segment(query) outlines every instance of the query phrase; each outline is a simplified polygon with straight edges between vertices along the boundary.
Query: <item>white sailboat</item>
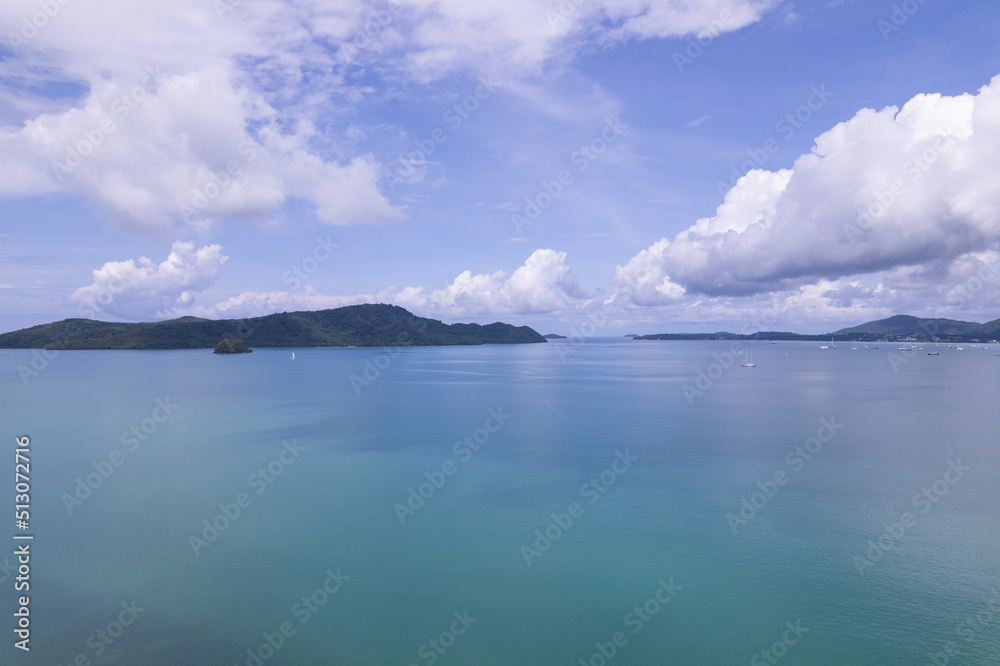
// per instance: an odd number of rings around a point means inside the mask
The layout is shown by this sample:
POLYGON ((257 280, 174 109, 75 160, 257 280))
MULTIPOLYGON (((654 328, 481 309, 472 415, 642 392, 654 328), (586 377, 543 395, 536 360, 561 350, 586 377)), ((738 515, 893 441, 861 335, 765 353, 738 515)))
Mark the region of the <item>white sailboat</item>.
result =
POLYGON ((748 355, 749 354, 747 346, 745 348, 745 360, 743 364, 740 365, 743 367, 756 367, 756 364, 752 360, 752 356, 748 355))
POLYGON ((295 360, 295 354, 293 351, 291 355, 291 360, 295 360))

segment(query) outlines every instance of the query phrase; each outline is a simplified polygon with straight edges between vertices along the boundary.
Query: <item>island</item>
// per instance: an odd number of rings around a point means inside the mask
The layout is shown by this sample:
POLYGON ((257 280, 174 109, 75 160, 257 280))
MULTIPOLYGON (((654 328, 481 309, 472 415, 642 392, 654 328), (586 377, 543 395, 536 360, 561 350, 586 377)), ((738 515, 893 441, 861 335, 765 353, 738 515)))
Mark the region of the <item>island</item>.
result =
POLYGON ((824 334, 810 335, 773 331, 762 331, 750 334, 736 334, 728 332, 704 333, 666 333, 636 336, 634 340, 729 340, 748 341, 752 340, 791 341, 849 341, 866 342, 885 341, 892 342, 915 341, 946 342, 994 342, 1000 338, 1000 319, 981 324, 940 318, 920 318, 908 315, 897 315, 884 319, 878 320, 824 334))
POLYGON ((545 339, 567 339, 567 336, 565 336, 553 333, 548 334, 543 336, 545 339))
POLYGON ((363 304, 324 310, 278 313, 254 318, 215 320, 188 316, 159 322, 122 323, 75 318, 32 327, 0 335, 0 349, 96 350, 190 349, 215 347, 219 341, 229 339, 254 348, 279 347, 382 347, 546 343, 546 339, 529 327, 497 322, 485 325, 474 323, 446 324, 440 321, 416 316, 403 308, 388 304, 363 304))
POLYGON ((254 351, 236 340, 227 338, 222 340, 216 345, 213 353, 218 354, 235 354, 250 353, 254 351))

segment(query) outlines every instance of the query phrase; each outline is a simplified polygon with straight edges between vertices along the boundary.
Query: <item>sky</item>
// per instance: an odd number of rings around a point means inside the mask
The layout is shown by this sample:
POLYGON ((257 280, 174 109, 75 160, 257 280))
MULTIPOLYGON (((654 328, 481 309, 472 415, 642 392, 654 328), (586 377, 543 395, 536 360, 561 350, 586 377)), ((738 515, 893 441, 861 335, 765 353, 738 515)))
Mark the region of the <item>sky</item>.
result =
POLYGON ((402 0, 387 3, 307 0, 7 0, 0 8, 0 332, 78 316, 110 321, 152 321, 184 316, 234 318, 362 303, 392 303, 445 322, 507 322, 548 332, 594 334, 777 330, 822 333, 899 313, 986 322, 1000 316, 1000 14, 994 0, 402 0))

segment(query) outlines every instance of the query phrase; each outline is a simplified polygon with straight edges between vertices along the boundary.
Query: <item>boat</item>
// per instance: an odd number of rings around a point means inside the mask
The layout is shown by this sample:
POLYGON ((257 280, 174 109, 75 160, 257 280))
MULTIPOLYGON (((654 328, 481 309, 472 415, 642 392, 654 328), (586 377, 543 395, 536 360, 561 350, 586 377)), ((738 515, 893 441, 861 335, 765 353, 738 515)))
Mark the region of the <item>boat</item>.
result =
POLYGON ((912 351, 912 347, 899 347, 898 350, 901 351, 912 351))
POLYGON ((927 352, 927 355, 940 355, 940 353, 935 351, 930 351, 932 352, 927 352))
POLYGON ((752 361, 752 357, 748 355, 748 350, 745 346, 745 360, 743 364, 740 365, 743 367, 756 367, 756 364, 752 361))
POLYGON ((856 342, 854 342, 851 349, 854 350, 858 350, 858 348, 856 342))
POLYGON ((293 351, 291 355, 291 360, 295 360, 295 354, 293 351))

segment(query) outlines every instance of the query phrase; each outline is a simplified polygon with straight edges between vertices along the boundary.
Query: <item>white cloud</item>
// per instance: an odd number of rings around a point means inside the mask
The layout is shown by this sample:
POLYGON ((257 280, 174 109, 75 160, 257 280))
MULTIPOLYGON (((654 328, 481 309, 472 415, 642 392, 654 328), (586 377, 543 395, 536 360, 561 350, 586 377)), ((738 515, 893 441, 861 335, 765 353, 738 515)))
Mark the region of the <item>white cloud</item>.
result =
POLYGON ((714 217, 698 220, 691 228, 644 250, 615 272, 616 297, 641 305, 664 305, 685 298, 737 297, 772 292, 792 292, 844 278, 888 271, 879 302, 895 303, 904 275, 922 274, 933 264, 940 275, 960 275, 954 264, 975 253, 995 250, 1000 244, 1000 155, 993 148, 1000 140, 1000 80, 999 76, 973 96, 918 95, 900 109, 864 110, 817 138, 812 152, 797 159, 792 169, 775 172, 756 170, 745 175, 729 193, 714 217))
POLYGON ((378 190, 383 168, 371 155, 355 153, 341 130, 327 133, 332 118, 346 118, 373 88, 355 83, 355 75, 374 69, 388 81, 428 82, 455 71, 484 69, 506 54, 504 67, 513 76, 536 73, 552 60, 573 54, 578 42, 676 36, 735 30, 759 19, 774 2, 762 0, 676 0, 667 7, 649 0, 571 0, 549 6, 530 0, 407 0, 386 5, 354 2, 256 0, 252 2, 185 0, 157 3, 110 0, 88 4, 51 1, 52 16, 45 16, 36 0, 11 0, 0 7, 0 37, 13 44, 17 57, 0 62, 0 77, 14 80, 80 86, 85 92, 74 102, 28 95, 0 112, 0 197, 68 191, 99 204, 120 224, 168 236, 179 220, 199 230, 222 217, 266 221, 275 216, 289 196, 307 200, 320 220, 332 224, 376 222, 404 217, 378 190), (249 140, 263 144, 250 159, 249 140), (159 72, 155 82, 147 77, 149 71, 159 72), (223 176, 229 166, 240 172, 223 176))
POLYGON ((335 308, 355 304, 373 302, 371 295, 347 296, 336 296, 323 294, 310 287, 306 287, 303 291, 245 292, 221 302, 209 306, 198 305, 178 307, 166 312, 163 316, 174 317, 188 315, 214 319, 231 319, 257 317, 280 312, 309 311, 335 308))
POLYGON ((102 315, 130 319, 162 318, 166 312, 193 305, 196 295, 214 282, 228 257, 222 254, 220 245, 210 245, 196 249, 194 242, 173 242, 172 250, 166 260, 158 264, 143 256, 138 260, 112 261, 93 271, 93 284, 76 290, 69 299, 79 305, 79 315, 92 318, 102 315))
POLYGON ((565 263, 566 253, 547 249, 540 249, 533 252, 523 264, 510 275, 502 271, 489 274, 474 274, 469 270, 464 271, 447 287, 426 293, 423 287, 408 287, 397 291, 393 286, 377 295, 377 299, 404 307, 424 316, 456 318, 490 314, 556 313, 577 308, 587 300, 571 269, 565 263))
POLYGON ((379 167, 370 156, 356 156, 346 164, 324 159, 310 149, 311 126, 305 122, 286 132, 277 124, 277 112, 258 94, 233 85, 234 73, 224 66, 210 65, 183 75, 167 75, 152 69, 132 86, 111 81, 97 81, 81 107, 36 117, 19 130, 0 132, 0 194, 11 196, 58 191, 76 192, 99 202, 121 223, 165 233, 178 218, 199 226, 216 219, 231 218, 264 221, 275 214, 288 196, 297 196, 313 201, 319 220, 332 224, 384 221, 402 216, 378 191, 379 167), (255 132, 245 129, 257 124, 255 132))
POLYGON ((768 11, 778 4, 780 0, 679 0, 675 2, 658 2, 643 0, 609 0, 603 3, 603 10, 615 26, 610 32, 610 36, 625 39, 636 36, 641 39, 688 36, 714 37, 724 33, 734 31, 756 22, 768 11))

